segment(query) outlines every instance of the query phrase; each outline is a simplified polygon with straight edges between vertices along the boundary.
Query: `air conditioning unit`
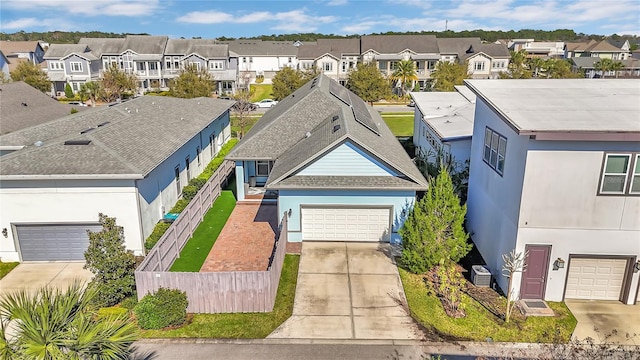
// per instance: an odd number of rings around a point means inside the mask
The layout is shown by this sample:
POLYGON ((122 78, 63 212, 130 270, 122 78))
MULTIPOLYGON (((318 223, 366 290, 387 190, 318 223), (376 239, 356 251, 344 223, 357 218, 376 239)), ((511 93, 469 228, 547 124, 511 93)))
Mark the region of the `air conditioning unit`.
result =
POLYGON ((471 279, 473 284, 478 287, 490 287, 491 283, 491 279, 492 275, 488 269, 481 265, 473 265, 472 270, 471 279))

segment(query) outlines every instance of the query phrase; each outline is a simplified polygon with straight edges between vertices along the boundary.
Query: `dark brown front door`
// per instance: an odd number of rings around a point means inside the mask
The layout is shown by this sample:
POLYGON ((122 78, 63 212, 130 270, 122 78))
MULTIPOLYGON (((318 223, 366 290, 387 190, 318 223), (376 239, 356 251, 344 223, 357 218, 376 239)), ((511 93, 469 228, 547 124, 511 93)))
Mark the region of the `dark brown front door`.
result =
POLYGON ((528 254, 525 259, 526 268, 523 273, 520 291, 520 299, 543 299, 544 297, 551 246, 533 245, 527 245, 525 249, 526 253, 528 254))

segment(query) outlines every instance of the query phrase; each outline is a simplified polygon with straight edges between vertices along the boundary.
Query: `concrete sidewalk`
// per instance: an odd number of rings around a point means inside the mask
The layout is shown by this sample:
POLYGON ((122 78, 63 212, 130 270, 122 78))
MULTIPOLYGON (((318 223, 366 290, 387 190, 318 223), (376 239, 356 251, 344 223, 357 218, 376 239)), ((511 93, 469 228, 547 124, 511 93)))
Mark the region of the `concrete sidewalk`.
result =
POLYGON ((33 262, 31 263, 21 263, 8 274, 4 278, 0 279, 0 295, 6 293, 12 292, 23 289, 30 291, 34 291, 39 288, 45 286, 49 286, 60 289, 66 289, 75 279, 86 282, 89 282, 93 275, 90 271, 83 269, 85 262, 33 262))
POLYGON ((422 334, 406 309, 406 300, 395 262, 391 254, 390 244, 371 243, 317 242, 303 242, 293 314, 289 319, 271 334, 268 338, 311 339, 422 339, 422 334))

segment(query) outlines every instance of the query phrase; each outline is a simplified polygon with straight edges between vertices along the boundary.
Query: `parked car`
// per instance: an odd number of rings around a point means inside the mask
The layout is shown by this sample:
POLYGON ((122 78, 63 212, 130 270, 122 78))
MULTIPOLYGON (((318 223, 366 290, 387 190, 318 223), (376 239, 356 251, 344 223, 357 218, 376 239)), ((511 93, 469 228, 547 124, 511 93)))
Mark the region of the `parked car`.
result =
POLYGON ((413 107, 415 106, 415 103, 413 99, 410 99, 410 101, 408 105, 406 106, 413 107))
POLYGON ((260 101, 252 104, 256 105, 259 108, 269 108, 274 106, 279 102, 272 99, 264 99, 260 101))
POLYGON ((69 105, 84 107, 88 106, 82 102, 77 101, 73 101, 71 102, 66 103, 69 105))

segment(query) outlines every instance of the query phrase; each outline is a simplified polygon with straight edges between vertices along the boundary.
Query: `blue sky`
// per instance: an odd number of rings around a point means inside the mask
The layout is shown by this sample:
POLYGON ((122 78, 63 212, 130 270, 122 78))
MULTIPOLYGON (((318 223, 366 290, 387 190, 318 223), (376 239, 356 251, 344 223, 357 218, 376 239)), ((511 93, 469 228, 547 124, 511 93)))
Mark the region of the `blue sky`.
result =
POLYGON ((525 28, 549 30, 567 28, 588 34, 610 35, 614 33, 640 35, 640 0, 462 0, 392 0, 365 1, 361 0, 254 1, 232 0, 221 1, 141 0, 0 0, 0 31, 10 33, 20 31, 84 31, 93 30, 109 32, 147 33, 155 35, 213 38, 221 36, 235 37, 308 32, 345 35, 392 31, 444 30, 445 26, 454 31, 479 29, 492 30, 517 30, 525 28))

